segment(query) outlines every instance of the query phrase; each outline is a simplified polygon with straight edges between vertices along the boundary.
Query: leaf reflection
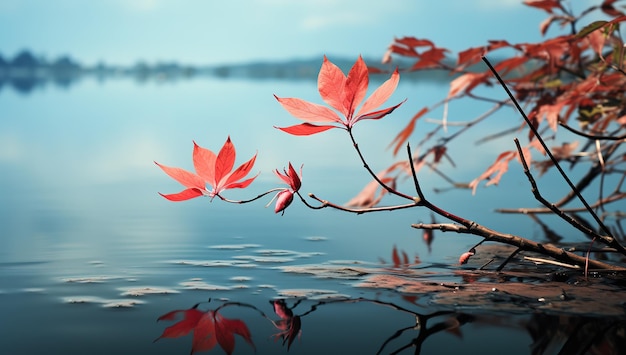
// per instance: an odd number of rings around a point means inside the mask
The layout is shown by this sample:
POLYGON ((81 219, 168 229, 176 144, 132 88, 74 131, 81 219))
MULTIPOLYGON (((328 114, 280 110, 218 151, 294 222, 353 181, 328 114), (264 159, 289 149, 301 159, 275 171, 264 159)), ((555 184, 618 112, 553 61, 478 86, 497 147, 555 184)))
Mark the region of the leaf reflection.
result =
MULTIPOLYGON (((591 317, 538 313, 518 316, 513 322, 510 314, 481 313, 442 309, 417 312, 394 303, 376 299, 360 298, 318 300, 300 299, 274 299, 269 301, 274 315, 269 316, 262 310, 267 307, 238 302, 224 302, 212 309, 204 311, 198 309, 199 303, 186 310, 176 310, 161 316, 158 320, 173 320, 176 315, 184 314, 183 320, 165 329, 159 338, 183 336, 194 331, 192 352, 212 350, 217 343, 229 354, 234 351, 234 334, 239 335, 254 348, 253 333, 267 332, 267 328, 249 330, 244 320, 224 318, 219 312, 226 306, 235 306, 254 310, 257 315, 268 321, 268 327, 280 330, 272 336, 282 340, 282 345, 289 351, 295 339, 302 335, 302 323, 305 319, 312 327, 323 322, 328 315, 319 314, 316 320, 317 311, 332 304, 342 304, 346 307, 367 303, 410 315, 414 321, 400 325, 395 330, 381 324, 379 328, 384 340, 376 350, 376 354, 392 354, 407 353, 420 354, 427 341, 439 342, 431 337, 437 334, 447 333, 463 339, 464 328, 469 328, 466 337, 472 336, 472 326, 513 327, 528 333, 531 340, 528 348, 532 354, 562 353, 619 354, 626 346, 626 319, 622 317, 591 317), (226 334, 229 341, 224 341, 226 334)), ((381 319, 367 312, 347 312, 372 319, 356 319, 353 333, 358 334, 358 324, 366 324, 374 330, 381 319)), ((353 351, 364 351, 356 348, 361 344, 360 338, 349 339, 350 332, 344 332, 345 340, 353 351)), ((311 347, 321 343, 322 338, 307 342, 311 347)), ((332 326, 323 332, 337 331, 332 326)), ((257 326, 265 323, 250 323, 257 326)), ((306 349, 306 351, 317 351, 317 349, 306 349)), ((366 353, 375 349, 365 349, 366 353)))

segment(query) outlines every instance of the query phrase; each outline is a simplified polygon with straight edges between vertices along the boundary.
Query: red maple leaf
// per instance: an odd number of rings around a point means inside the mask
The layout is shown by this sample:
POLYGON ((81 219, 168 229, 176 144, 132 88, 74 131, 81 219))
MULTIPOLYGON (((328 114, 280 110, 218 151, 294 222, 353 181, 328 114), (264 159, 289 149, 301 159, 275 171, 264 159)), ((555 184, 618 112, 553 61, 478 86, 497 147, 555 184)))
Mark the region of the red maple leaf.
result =
POLYGON ((255 349, 255 346, 252 340, 250 331, 244 322, 238 319, 233 319, 225 318, 216 311, 201 311, 194 307, 186 310, 177 310, 169 312, 159 317, 157 321, 166 320, 175 320, 180 313, 184 318, 171 326, 166 328, 160 336, 154 342, 162 338, 174 338, 181 337, 193 332, 193 340, 191 353, 211 350, 217 343, 228 355, 233 353, 235 345, 235 334, 239 335, 255 349))
POLYGON ((239 181, 248 175, 254 165, 256 158, 256 154, 249 160, 233 171, 236 154, 236 150, 229 136, 217 155, 210 150, 199 146, 194 141, 193 162, 196 174, 180 168, 169 167, 155 162, 165 173, 183 185, 186 189, 181 192, 172 194, 160 194, 167 199, 173 201, 181 201, 205 195, 211 197, 219 196, 221 192, 227 189, 238 188, 244 188, 251 184, 256 176, 243 181, 239 181), (206 186, 208 183, 213 188, 209 190, 206 186))
POLYGON ((363 104, 360 109, 356 110, 364 99, 368 88, 369 78, 368 68, 360 55, 347 76, 324 55, 324 60, 318 76, 318 89, 322 98, 331 108, 296 98, 281 98, 275 95, 279 103, 293 116, 306 122, 305 123, 287 127, 275 127, 294 135, 311 135, 335 128, 351 129, 354 124, 365 119, 379 119, 389 114, 403 103, 380 110, 375 110, 380 106, 390 97, 395 90, 399 81, 399 74, 397 68, 389 79, 379 86, 363 104), (325 124, 319 125, 315 123, 333 123, 332 125, 325 124), (342 119, 336 111, 343 115, 342 119))

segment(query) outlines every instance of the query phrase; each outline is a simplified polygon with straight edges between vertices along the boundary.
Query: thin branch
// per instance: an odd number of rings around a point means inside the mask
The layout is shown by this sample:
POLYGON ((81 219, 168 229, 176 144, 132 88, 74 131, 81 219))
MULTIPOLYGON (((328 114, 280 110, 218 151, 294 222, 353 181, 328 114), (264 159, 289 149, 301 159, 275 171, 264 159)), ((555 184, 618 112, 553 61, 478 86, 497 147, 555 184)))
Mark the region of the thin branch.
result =
POLYGON ((417 202, 401 205, 365 208, 357 209, 350 208, 327 201, 317 197, 313 193, 309 193, 309 197, 310 197, 320 202, 322 204, 319 206, 312 206, 305 202, 308 207, 315 209, 320 209, 328 207, 339 210, 352 213, 361 214, 375 212, 387 211, 391 211, 410 208, 418 206, 420 202, 417 202))
MULTIPOLYGON (((563 219, 575 228, 584 233, 594 237, 602 241, 606 244, 614 248, 619 250, 622 254, 626 255, 626 249, 614 238, 610 236, 603 236, 583 225, 573 218, 565 213, 553 204, 546 200, 540 193, 534 178, 530 172, 523 153, 519 140, 516 138, 514 139, 521 162, 523 166, 524 172, 531 185, 531 190, 535 198, 555 214, 563 219)), ((594 216, 598 217, 594 213, 594 216)))
MULTIPOLYGON (((565 173, 555 157, 552 154, 544 141, 541 137, 536 127, 532 123, 523 110, 501 77, 486 57, 482 57, 483 60, 487 65, 510 98, 528 125, 530 129, 534 134, 553 163, 563 178, 574 192, 578 198, 583 204, 606 235, 605 240, 610 240, 611 244, 619 244, 616 240, 607 226, 603 223, 571 181, 565 173)), ((624 249, 624 250, 626 254, 626 249, 624 249)), ((624 248, 620 245, 622 249, 624 248)))
POLYGON ((557 123, 562 127, 575 134, 589 139, 596 140, 613 140, 617 141, 626 139, 626 135, 616 136, 595 135, 586 133, 579 130, 577 130, 573 128, 561 121, 557 123))
MULTIPOLYGON (((458 224, 446 223, 432 223, 430 224, 420 223, 418 224, 411 224, 413 228, 425 230, 438 230, 444 232, 453 232, 476 235, 487 238, 491 241, 505 244, 515 246, 524 251, 534 252, 551 257, 556 260, 568 264, 574 264, 583 267, 586 262, 586 258, 576 254, 566 251, 551 244, 544 244, 509 234, 501 233, 480 225, 475 225, 471 228, 466 227, 458 224)), ((609 264, 595 260, 589 260, 589 264, 592 268, 596 269, 615 270, 626 271, 626 268, 609 264)))
POLYGON ((418 181, 415 168, 410 146, 411 145, 407 144, 407 153, 413 179, 417 194, 418 194, 419 198, 415 199, 415 203, 423 206, 435 213, 441 216, 461 224, 469 228, 477 224, 475 222, 468 220, 453 214, 434 205, 428 201, 425 197, 418 181))
POLYGON ((347 129, 347 130, 351 139, 353 146, 357 152, 360 159, 363 164, 363 166, 380 186, 386 190, 390 193, 406 199, 414 201, 414 197, 407 195, 396 190, 392 188, 383 182, 371 169, 367 163, 354 137, 350 128, 347 129))
MULTIPOLYGON (((551 209, 544 207, 538 207, 536 208, 500 208, 495 210, 496 212, 501 213, 505 213, 509 214, 513 213, 528 214, 543 214, 552 213, 551 209)), ((605 205, 612 202, 619 201, 626 198, 626 193, 616 193, 596 202, 590 206, 593 208, 597 208, 602 205, 605 205)), ((587 209, 583 207, 578 208, 572 208, 562 209, 560 210, 567 213, 574 212, 578 212, 587 211, 587 209)), ((558 206, 556 203, 553 205, 558 206)))
POLYGON ((269 194, 273 192, 280 191, 284 190, 284 188, 276 188, 269 190, 251 199, 247 200, 231 200, 226 198, 219 194, 214 195, 218 197, 222 200, 229 203, 240 204, 248 203, 252 202, 269 194))

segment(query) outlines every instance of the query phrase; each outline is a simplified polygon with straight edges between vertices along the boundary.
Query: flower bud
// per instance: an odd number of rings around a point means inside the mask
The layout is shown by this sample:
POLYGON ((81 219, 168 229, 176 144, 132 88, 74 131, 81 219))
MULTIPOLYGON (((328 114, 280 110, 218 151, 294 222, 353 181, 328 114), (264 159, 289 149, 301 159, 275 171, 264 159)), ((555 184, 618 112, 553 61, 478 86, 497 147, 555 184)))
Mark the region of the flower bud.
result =
POLYGON ((275 209, 275 213, 278 213, 285 210, 291 203, 293 200, 293 192, 289 190, 283 190, 277 194, 276 201, 275 209))

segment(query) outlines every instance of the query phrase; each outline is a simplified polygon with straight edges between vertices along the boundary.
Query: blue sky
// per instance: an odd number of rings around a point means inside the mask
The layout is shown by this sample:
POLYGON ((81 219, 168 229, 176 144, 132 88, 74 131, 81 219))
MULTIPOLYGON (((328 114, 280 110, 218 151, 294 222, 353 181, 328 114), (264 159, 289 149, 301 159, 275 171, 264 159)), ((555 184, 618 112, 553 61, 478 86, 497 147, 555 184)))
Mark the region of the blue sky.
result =
MULTIPOLYGON (((378 0, 262 0, 230 1, 184 0, 0 0, 0 54, 10 58, 24 48, 51 60, 67 53, 84 64, 106 63, 129 65, 141 60, 151 63, 162 61, 177 61, 189 64, 209 64, 309 57, 323 54, 352 57, 359 55, 381 57, 393 37, 410 36, 429 39, 454 51, 482 44, 488 39, 505 39, 516 42, 541 40, 537 26, 546 16, 544 12, 522 5, 522 0, 378 0)), ((576 0, 574 5, 581 7, 589 0, 576 0)))

